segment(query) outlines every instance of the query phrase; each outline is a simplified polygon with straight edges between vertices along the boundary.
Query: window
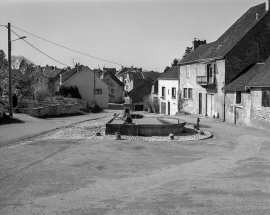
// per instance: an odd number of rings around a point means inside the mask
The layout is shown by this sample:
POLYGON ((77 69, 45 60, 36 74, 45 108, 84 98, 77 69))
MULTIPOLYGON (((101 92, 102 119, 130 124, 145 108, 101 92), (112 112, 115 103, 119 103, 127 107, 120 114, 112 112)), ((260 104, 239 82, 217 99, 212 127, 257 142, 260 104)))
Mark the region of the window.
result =
POLYGON ((194 94, 192 92, 192 88, 188 88, 188 98, 191 99, 193 98, 192 94, 194 94))
POLYGON ((162 87, 162 97, 165 97, 165 87, 162 87))
POLYGON ((95 94, 97 95, 102 94, 102 89, 95 89, 95 94))
POLYGON ((184 94, 184 97, 185 99, 188 98, 187 91, 188 88, 184 88, 184 92, 183 90, 184 94))
POLYGON ((112 91, 109 93, 114 94, 114 89, 109 90, 112 91))
POLYGON ((270 90, 262 90, 262 106, 265 107, 270 107, 270 90))
POLYGON ((169 94, 169 88, 168 90, 168 96, 169 94))
POLYGON ((236 104, 242 103, 241 102, 241 91, 237 91, 236 94, 236 104))
POLYGON ((189 78, 190 76, 190 66, 188 66, 190 65, 186 66, 186 78, 189 78))
POLYGON ((214 78, 215 68, 215 64, 213 63, 211 64, 207 64, 207 82, 210 83, 214 83, 214 78))
POLYGON ((191 88, 184 88, 184 99, 192 99, 193 97, 193 89, 191 88))
POLYGON ((176 88, 174 86, 172 89, 172 98, 176 98, 176 88))

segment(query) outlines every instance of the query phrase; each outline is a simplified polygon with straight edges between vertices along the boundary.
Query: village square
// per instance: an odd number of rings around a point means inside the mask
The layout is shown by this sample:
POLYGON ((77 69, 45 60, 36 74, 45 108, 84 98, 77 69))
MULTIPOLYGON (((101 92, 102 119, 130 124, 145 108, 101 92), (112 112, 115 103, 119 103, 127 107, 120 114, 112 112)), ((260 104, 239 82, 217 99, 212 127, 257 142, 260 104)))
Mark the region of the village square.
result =
POLYGON ((270 11, 270 1, 266 0, 249 8, 214 40, 209 42, 206 38, 195 38, 164 68, 160 70, 110 61, 56 43, 26 31, 9 22, 3 26, 7 33, 8 49, 0 48, 0 214, 7 215, 56 214, 135 214, 206 214, 270 214, 270 11), (34 46, 28 36, 32 36, 83 56, 105 62, 112 66, 93 66, 74 58, 69 66, 42 52, 34 46), (13 55, 13 46, 25 42, 59 64, 39 64, 21 55, 13 55))

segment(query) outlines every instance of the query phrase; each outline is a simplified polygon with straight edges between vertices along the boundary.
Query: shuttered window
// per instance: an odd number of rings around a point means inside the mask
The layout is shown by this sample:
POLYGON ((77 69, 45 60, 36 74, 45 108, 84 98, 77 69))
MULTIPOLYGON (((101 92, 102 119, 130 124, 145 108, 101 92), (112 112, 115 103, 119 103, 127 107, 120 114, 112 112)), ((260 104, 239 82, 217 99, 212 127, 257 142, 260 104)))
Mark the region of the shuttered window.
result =
POLYGON ((162 97, 165 97, 165 87, 162 87, 162 97))
POLYGON ((192 91, 193 93, 192 88, 189 88, 188 91, 188 95, 189 99, 192 99, 193 98, 193 94, 192 91))
POLYGON ((184 99, 192 99, 193 97, 193 92, 192 88, 184 88, 184 92, 183 90, 184 94, 184 99))
POLYGON ((270 107, 270 90, 262 90, 262 106, 265 107, 270 107))

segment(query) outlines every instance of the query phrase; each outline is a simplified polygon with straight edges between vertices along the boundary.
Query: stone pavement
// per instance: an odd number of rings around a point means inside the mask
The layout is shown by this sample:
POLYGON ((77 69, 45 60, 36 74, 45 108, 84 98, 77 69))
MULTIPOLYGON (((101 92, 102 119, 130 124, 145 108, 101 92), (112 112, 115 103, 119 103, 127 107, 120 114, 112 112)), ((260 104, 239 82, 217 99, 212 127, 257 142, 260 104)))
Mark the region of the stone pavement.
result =
POLYGON ((93 114, 93 113, 82 115, 63 117, 59 116, 54 118, 37 118, 24 114, 20 114, 14 113, 14 118, 20 119, 23 123, 8 124, 0 126, 0 147, 7 145, 13 144, 19 141, 43 134, 44 133, 60 128, 70 126, 77 123, 86 121, 99 119, 104 117, 113 116, 113 114, 120 111, 114 110, 105 110, 102 112, 93 114))

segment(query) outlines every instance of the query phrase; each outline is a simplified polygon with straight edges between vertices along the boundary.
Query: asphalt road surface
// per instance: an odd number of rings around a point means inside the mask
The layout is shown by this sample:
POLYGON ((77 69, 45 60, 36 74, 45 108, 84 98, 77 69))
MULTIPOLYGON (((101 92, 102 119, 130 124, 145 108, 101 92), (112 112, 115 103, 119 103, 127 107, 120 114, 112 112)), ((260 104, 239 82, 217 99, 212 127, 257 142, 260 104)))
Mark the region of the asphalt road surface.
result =
POLYGON ((215 134, 213 138, 200 141, 174 142, 144 142, 117 140, 107 141, 80 139, 58 139, 42 140, 0 151, 0 214, 10 215, 49 214, 74 214, 78 215, 87 214, 185 214, 270 214, 270 136, 268 132, 219 122, 214 120, 201 119, 203 128, 215 134))

